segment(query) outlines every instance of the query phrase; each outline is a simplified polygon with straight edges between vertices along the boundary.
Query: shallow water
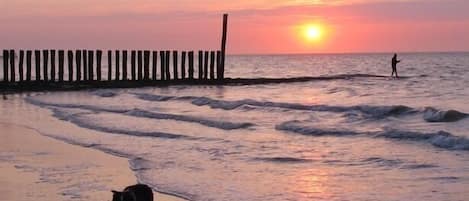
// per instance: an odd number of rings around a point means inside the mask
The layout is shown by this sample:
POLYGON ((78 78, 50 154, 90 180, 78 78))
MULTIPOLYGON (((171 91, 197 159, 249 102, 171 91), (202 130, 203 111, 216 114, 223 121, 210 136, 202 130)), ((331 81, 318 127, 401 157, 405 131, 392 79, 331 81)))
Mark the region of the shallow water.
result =
MULTIPOLYGON (((402 65, 397 68, 403 79, 367 77, 298 83, 242 86, 184 86, 156 88, 97 90, 70 92, 38 93, 6 96, 0 103, 3 112, 0 121, 21 124, 36 128, 43 134, 75 144, 98 149, 113 154, 129 158, 130 165, 140 180, 162 191, 174 193, 195 200, 429 200, 464 200, 468 197, 469 175, 469 106, 469 54, 464 53, 401 54, 402 65)), ((386 75, 390 73, 389 61, 392 55, 382 54, 354 54, 346 55, 229 56, 227 62, 227 77, 275 77, 326 76, 342 74, 357 74, 386 75)))

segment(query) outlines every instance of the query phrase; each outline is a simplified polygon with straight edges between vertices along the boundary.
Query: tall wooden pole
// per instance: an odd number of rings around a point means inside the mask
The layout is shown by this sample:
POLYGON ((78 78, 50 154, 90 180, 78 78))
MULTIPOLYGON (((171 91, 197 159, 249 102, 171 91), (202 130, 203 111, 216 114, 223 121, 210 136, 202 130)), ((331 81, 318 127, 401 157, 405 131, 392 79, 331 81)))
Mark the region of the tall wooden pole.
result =
POLYGON ((224 72, 225 64, 226 46, 227 28, 228 14, 224 14, 223 17, 223 26, 221 50, 221 58, 220 75, 219 79, 224 79, 224 72))

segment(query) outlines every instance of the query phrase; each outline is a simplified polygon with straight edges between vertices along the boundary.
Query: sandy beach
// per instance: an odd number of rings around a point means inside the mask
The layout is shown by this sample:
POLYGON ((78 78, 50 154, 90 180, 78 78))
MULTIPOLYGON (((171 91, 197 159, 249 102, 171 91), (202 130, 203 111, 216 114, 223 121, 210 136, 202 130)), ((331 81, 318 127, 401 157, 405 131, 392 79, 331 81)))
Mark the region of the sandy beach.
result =
MULTIPOLYGON (((41 135, 33 130, 14 125, 0 123, 0 172, 0 201, 27 201, 34 200, 38 201, 81 200, 112 200, 110 189, 121 190, 127 186, 136 183, 136 178, 129 168, 128 160, 112 156, 96 150, 75 146, 41 135)), ((163 201, 182 201, 180 198, 159 193, 155 193, 156 200, 163 201)))

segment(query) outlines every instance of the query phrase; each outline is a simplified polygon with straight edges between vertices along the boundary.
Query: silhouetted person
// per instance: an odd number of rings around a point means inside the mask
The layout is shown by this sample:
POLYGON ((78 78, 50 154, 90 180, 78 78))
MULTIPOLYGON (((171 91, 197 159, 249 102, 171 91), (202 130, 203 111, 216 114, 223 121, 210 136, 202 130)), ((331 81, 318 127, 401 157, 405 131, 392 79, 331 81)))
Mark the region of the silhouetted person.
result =
POLYGON ((112 190, 113 196, 113 201, 153 201, 153 194, 152 189, 148 186, 144 184, 137 184, 135 185, 129 186, 125 188, 122 192, 112 190))
POLYGON ((401 60, 397 60, 397 54, 394 54, 393 58, 392 59, 392 72, 391 77, 393 77, 394 73, 396 74, 396 78, 398 78, 397 67, 397 63, 401 62, 399 61, 401 60))

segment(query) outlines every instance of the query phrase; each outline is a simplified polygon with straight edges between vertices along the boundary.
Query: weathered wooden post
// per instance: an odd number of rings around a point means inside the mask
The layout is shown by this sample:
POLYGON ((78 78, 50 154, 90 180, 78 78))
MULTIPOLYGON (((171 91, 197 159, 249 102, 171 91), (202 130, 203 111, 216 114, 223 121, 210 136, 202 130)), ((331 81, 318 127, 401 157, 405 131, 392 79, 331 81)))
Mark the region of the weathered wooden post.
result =
POLYGON ((166 77, 165 75, 166 80, 171 80, 170 65, 170 51, 168 50, 166 51, 165 52, 165 69, 166 77))
POLYGON ((150 55, 150 51, 146 50, 144 52, 144 80, 149 80, 149 69, 150 55))
POLYGON ((11 82, 15 82, 16 81, 15 68, 15 52, 14 50, 10 50, 9 54, 10 56, 10 80, 11 82))
POLYGON ((181 79, 185 79, 186 78, 185 75, 185 71, 186 55, 186 51, 183 51, 181 57, 181 79))
POLYGON ((76 70, 76 81, 80 82, 81 80, 81 73, 82 75, 81 68, 81 63, 82 59, 81 57, 82 53, 81 50, 76 50, 75 53, 76 70))
POLYGON ((73 72, 74 74, 73 69, 73 51, 69 50, 67 51, 68 65, 68 81, 71 82, 73 81, 73 72))
POLYGON ((24 80, 24 72, 23 67, 24 63, 23 59, 24 61, 24 50, 20 50, 19 55, 19 78, 20 82, 23 82, 24 80))
POLYGON ((32 63, 32 52, 31 50, 27 50, 26 53, 26 79, 28 82, 31 81, 31 77, 32 63))
POLYGON ((90 81, 94 81, 94 51, 92 50, 88 50, 88 69, 89 75, 88 77, 90 81))
POLYGON ((210 54, 210 79, 213 79, 211 80, 215 79, 215 71, 214 73, 215 69, 214 67, 215 65, 215 51, 211 51, 210 54))
POLYGON ((217 51, 216 54, 216 61, 217 65, 216 63, 217 71, 217 79, 222 79, 222 75, 220 74, 221 72, 221 51, 217 51))
POLYGON ((206 51, 204 53, 204 79, 208 79, 208 69, 209 53, 210 52, 206 51))
POLYGON ((102 60, 102 52, 103 54, 102 50, 96 50, 96 55, 97 59, 96 64, 97 62, 97 67, 96 71, 97 77, 97 81, 101 81, 102 80, 102 76, 101 72, 102 72, 101 68, 102 60))
POLYGON ((40 61, 40 53, 42 53, 38 50, 36 50, 34 51, 35 55, 35 70, 36 68, 35 75, 36 75, 35 79, 36 81, 40 81, 41 80, 41 76, 40 61))
POLYGON ((189 51, 188 56, 189 61, 188 64, 189 62, 189 67, 188 71, 189 75, 189 79, 192 79, 190 80, 194 79, 194 53, 193 51, 189 51))
POLYGON ((43 50, 43 69, 44 81, 49 81, 49 79, 48 72, 49 72, 48 68, 49 50, 43 50))
POLYGON ((160 51, 160 70, 161 76, 160 74, 161 80, 165 80, 166 73, 165 72, 165 51, 160 51))
POLYGON ((219 79, 224 79, 225 58, 226 52, 226 46, 227 28, 228 14, 224 14, 223 17, 223 26, 222 37, 221 52, 220 75, 219 79))
POLYGON ((3 74, 4 78, 3 80, 4 82, 8 82, 9 80, 9 75, 8 71, 9 67, 9 51, 7 50, 3 50, 3 74))
POLYGON ((173 74, 174 80, 178 80, 178 76, 179 78, 178 73, 178 53, 177 51, 173 51, 173 74))
POLYGON ((203 51, 200 50, 198 53, 198 78, 199 80, 203 79, 203 51))
POLYGON ((127 71, 127 66, 128 52, 129 51, 125 50, 124 49, 123 53, 122 57, 123 55, 122 71, 123 75, 122 80, 128 80, 127 71))
POLYGON ((158 52, 156 51, 152 51, 152 80, 156 80, 157 78, 157 62, 158 52))
POLYGON ((135 81, 136 79, 136 73, 135 75, 136 67, 136 52, 137 51, 133 50, 131 52, 131 72, 132 80, 135 81))
POLYGON ((143 60, 142 56, 143 52, 140 50, 138 50, 137 53, 137 65, 138 69, 137 70, 137 74, 138 80, 142 80, 142 73, 143 75, 142 69, 143 71, 143 63, 142 59, 143 60))
POLYGON ((58 53, 58 60, 59 60, 58 64, 59 64, 58 68, 59 78, 59 82, 63 82, 64 80, 64 50, 59 50, 58 53))
POLYGON ((115 79, 116 81, 120 80, 120 52, 121 51, 117 50, 115 52, 115 79))
POLYGON ((109 49, 107 53, 108 63, 108 81, 111 81, 112 79, 112 51, 110 50, 109 49))
POLYGON ((56 56, 56 50, 50 50, 51 62, 51 81, 56 81, 56 58, 55 60, 56 56))
POLYGON ((83 80, 87 81, 89 80, 88 65, 88 54, 87 50, 82 50, 83 62, 83 80))

